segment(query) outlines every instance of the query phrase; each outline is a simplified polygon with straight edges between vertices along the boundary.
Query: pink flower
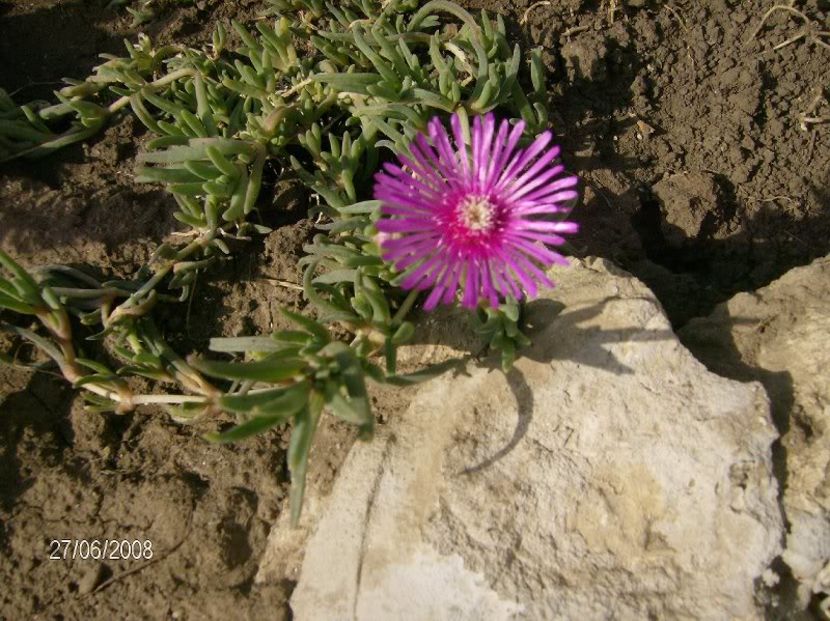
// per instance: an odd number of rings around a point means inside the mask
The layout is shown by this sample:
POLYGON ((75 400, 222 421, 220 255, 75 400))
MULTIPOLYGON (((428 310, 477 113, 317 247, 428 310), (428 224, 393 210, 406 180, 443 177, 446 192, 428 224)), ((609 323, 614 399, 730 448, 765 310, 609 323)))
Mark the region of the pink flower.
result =
POLYGON ((401 286, 406 289, 432 289, 423 308, 431 310, 439 303, 452 303, 459 288, 463 288, 462 305, 473 309, 482 299, 496 307, 500 298, 536 296, 539 284, 554 286, 543 270, 554 263, 568 264, 560 254, 547 247, 564 244, 561 234, 577 232, 577 223, 555 220, 569 210, 567 203, 576 197, 577 176, 563 175, 564 167, 556 161, 560 147, 547 148, 553 136, 549 131, 543 132, 525 149, 516 149, 526 124, 520 121, 513 127, 504 119, 497 128, 493 113, 474 119, 470 144, 465 139, 461 118, 456 113, 451 117, 452 137, 437 116, 428 123, 428 137, 420 133, 409 146, 412 157, 399 156, 402 165, 384 164, 384 171, 376 175, 375 198, 383 203, 377 229, 382 233, 382 256, 404 272, 401 286))

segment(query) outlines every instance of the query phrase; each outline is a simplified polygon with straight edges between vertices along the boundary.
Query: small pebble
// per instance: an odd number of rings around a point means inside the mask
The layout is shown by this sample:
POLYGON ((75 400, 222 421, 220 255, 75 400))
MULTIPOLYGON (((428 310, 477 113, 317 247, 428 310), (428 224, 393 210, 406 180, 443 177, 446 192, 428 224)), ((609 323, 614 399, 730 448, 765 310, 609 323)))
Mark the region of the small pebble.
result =
POLYGON ((86 595, 92 592, 98 585, 103 577, 105 570, 105 565, 102 563, 98 563, 89 569, 80 580, 78 584, 78 591, 79 595, 86 595))
POLYGON ((636 125, 638 129, 641 136, 645 136, 647 137, 653 134, 655 130, 652 126, 645 122, 641 120, 637 120, 636 125))

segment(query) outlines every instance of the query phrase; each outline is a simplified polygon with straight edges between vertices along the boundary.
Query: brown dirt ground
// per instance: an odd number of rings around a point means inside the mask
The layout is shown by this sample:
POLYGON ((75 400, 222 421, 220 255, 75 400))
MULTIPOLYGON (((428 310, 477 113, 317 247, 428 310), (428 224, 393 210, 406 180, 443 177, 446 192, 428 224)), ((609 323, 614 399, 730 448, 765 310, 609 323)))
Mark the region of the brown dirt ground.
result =
MULTIPOLYGON (((522 46, 542 46, 551 77, 554 121, 569 167, 584 178, 584 196, 574 215, 583 225, 573 251, 612 258, 651 285, 678 326, 740 290, 752 290, 830 250, 830 126, 800 124, 801 115, 830 116, 827 67, 830 52, 805 38, 776 51, 771 48, 799 31, 799 21, 776 13, 756 37, 750 35, 773 0, 726 1, 565 0, 550 2, 488 0, 465 4, 502 13, 522 46)), ((211 446, 200 439, 199 430, 174 424, 162 412, 148 409, 126 416, 85 414, 72 391, 56 377, 0 367, 0 577, 0 619, 287 618, 291 577, 274 584, 255 584, 253 578, 270 528, 283 507, 286 485, 284 454, 287 436, 278 432, 235 446, 211 446), (158 561, 144 568, 132 562, 48 561, 49 539, 133 538, 153 540, 158 561)), ((102 274, 129 275, 146 261, 153 246, 176 229, 168 197, 156 188, 131 182, 133 166, 143 135, 140 125, 127 117, 90 143, 69 148, 42 162, 12 164, 0 170, 0 246, 27 265, 57 262, 89 266, 102 274)), ((203 349, 209 336, 260 333, 281 325, 277 307, 299 305, 297 292, 277 285, 276 280, 298 281, 295 263, 312 228, 303 218, 307 196, 289 179, 274 185, 274 209, 263 212, 264 221, 281 227, 215 271, 187 313, 172 308, 163 318, 166 335, 182 350, 203 349)), ((62 76, 84 76, 102 52, 120 52, 130 18, 103 10, 104 2, 0 1, 0 85, 23 99, 47 97, 62 76)), ((203 0, 166 14, 145 28, 161 41, 205 42, 216 20, 250 19, 260 7, 258 1, 203 0)), ((329 481, 352 440, 349 428, 329 423, 316 450, 314 478, 329 481)), ((822 31, 830 29, 828 1, 806 0, 796 3, 822 31)))

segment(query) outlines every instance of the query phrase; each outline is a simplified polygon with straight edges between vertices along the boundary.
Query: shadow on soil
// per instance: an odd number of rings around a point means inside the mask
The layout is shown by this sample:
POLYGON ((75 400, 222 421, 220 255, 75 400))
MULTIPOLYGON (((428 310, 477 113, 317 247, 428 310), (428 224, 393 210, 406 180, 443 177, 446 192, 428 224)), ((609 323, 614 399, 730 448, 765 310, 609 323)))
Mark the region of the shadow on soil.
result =
MULTIPOLYGON (((664 306, 674 326, 680 329, 690 318, 708 315, 716 306, 742 291, 752 291, 767 285, 791 269, 826 255, 830 250, 830 237, 820 243, 808 244, 803 240, 815 235, 814 231, 826 229, 830 220, 830 192, 813 187, 809 190, 824 209, 816 213, 796 217, 771 205, 758 210, 744 220, 734 233, 718 238, 705 235, 678 245, 669 243, 665 236, 666 226, 661 226, 660 204, 650 195, 645 196, 634 223, 642 239, 646 259, 625 266, 653 290, 664 306)), ((736 201, 733 187, 723 178, 727 199, 736 201)), ((741 213, 744 207, 734 204, 728 213, 741 213)))
POLYGON ((53 90, 59 87, 63 77, 84 77, 100 61, 99 54, 124 51, 121 36, 107 27, 105 22, 112 21, 113 12, 104 10, 106 3, 102 0, 89 1, 24 3, 40 5, 34 11, 24 12, 23 2, 4 2, 0 6, 0 87, 10 92, 16 100, 51 99, 53 90))
MULTIPOLYGON (((19 455, 24 452, 38 451, 36 461, 47 464, 56 464, 62 461, 63 452, 72 446, 71 429, 68 423, 69 413, 74 395, 61 381, 41 373, 36 373, 31 378, 26 388, 7 395, 0 405, 0 507, 5 512, 11 512, 15 506, 17 498, 32 484, 38 473, 25 467, 19 455)), ((2 521, 0 521, 0 550, 7 544, 7 535, 2 521)))

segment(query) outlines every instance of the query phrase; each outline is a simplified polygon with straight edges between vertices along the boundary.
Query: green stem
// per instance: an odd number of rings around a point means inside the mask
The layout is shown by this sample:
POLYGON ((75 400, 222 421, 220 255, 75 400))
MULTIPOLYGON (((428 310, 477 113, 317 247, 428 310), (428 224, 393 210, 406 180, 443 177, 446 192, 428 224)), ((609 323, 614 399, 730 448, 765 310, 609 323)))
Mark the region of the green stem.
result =
POLYGON ((392 319, 392 325, 396 326, 403 322, 409 312, 414 304, 420 292, 418 289, 412 289, 408 294, 401 306, 396 312, 392 319))
MULTIPOLYGON (((185 68, 166 75, 142 87, 142 89, 148 88, 153 89, 169 84, 183 77, 196 74, 194 70, 190 68, 185 68)), ((125 107, 130 103, 130 96, 123 96, 108 106, 108 112, 112 114, 125 107)))
POLYGON ((166 262, 157 272, 123 303, 114 309, 110 315, 107 323, 111 323, 116 318, 135 306, 146 296, 173 270, 175 266, 195 252, 205 247, 216 236, 216 231, 208 231, 188 244, 185 248, 178 252, 174 258, 166 262))
POLYGON ((53 292, 60 297, 64 297, 78 299, 94 299, 104 297, 110 298, 113 297, 129 297, 129 292, 115 288, 89 289, 58 287, 52 287, 53 292))
POLYGON ((452 14, 467 24, 475 32, 479 32, 480 28, 472 15, 460 6, 447 0, 431 0, 420 9, 412 18, 407 29, 410 31, 417 29, 426 18, 434 11, 443 11, 452 14))
POLYGON ((193 403, 207 403, 207 397, 191 395, 134 395, 131 400, 134 405, 153 404, 170 404, 193 403))

